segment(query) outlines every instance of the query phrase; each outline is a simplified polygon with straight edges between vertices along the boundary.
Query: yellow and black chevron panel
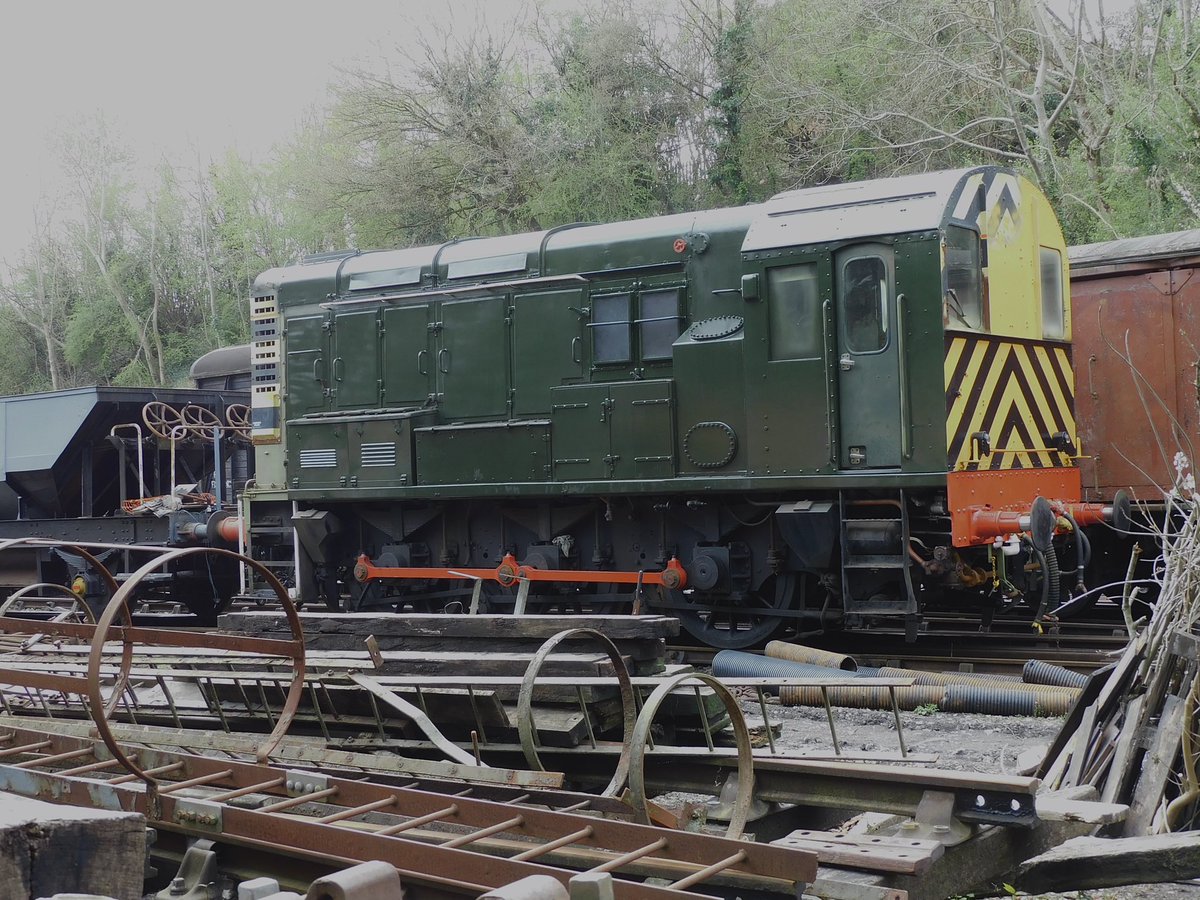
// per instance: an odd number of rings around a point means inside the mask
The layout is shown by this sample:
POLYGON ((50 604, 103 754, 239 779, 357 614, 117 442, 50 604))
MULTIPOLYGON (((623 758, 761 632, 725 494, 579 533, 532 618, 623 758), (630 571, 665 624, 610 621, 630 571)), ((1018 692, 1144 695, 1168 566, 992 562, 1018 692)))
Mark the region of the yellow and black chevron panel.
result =
POLYGON ((946 366, 948 463, 950 471, 1073 467, 1077 435, 1074 411, 1074 379, 1069 345, 1057 342, 1019 340, 1008 337, 959 333, 946 333, 946 366))

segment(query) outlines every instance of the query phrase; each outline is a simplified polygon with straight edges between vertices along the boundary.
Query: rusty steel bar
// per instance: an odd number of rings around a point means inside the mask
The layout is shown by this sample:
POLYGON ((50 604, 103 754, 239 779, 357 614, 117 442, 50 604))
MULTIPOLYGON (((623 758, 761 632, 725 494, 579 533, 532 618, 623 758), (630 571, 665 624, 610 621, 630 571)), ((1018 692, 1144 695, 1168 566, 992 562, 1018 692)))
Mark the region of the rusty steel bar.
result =
POLYGON ((353 572, 354 578, 361 583, 387 579, 488 580, 510 587, 520 582, 653 585, 681 591, 687 584, 686 571, 677 559, 672 558, 662 571, 564 570, 541 569, 520 563, 510 554, 506 554, 497 568, 391 567, 376 567, 365 554, 358 557, 353 572))
MULTIPOLYGON (((574 871, 513 858, 540 849, 539 857, 558 850, 555 857, 599 871, 621 868, 655 853, 636 873, 698 884, 715 877, 782 890, 790 895, 816 875, 816 855, 810 851, 755 844, 601 818, 582 817, 531 806, 514 815, 514 807, 490 801, 460 798, 448 805, 440 794, 296 772, 298 796, 252 810, 212 800, 229 792, 178 798, 182 786, 203 779, 226 781, 235 790, 259 786, 287 774, 261 763, 217 760, 190 754, 148 751, 151 772, 174 767, 184 779, 155 793, 116 784, 133 776, 108 781, 80 780, 55 773, 0 764, 0 788, 65 803, 142 812, 152 827, 217 838, 225 842, 326 859, 380 859, 393 864, 418 883, 434 879, 476 889, 499 886, 532 874, 547 874, 564 884, 574 871), (390 805, 395 799, 395 811, 375 815, 409 817, 395 826, 347 828, 339 822, 390 805), (302 807, 336 793, 342 810, 307 815, 279 812, 285 804, 302 807), (447 819, 467 832, 404 834, 424 824, 447 819), (519 827, 525 841, 494 841, 487 838, 519 827)), ((614 884, 614 900, 660 900, 698 895, 619 879, 614 884)), ((54 734, 40 738, 50 742, 55 753, 100 746, 100 741, 54 734)), ((36 730, 11 728, 17 746, 39 743, 36 730)))

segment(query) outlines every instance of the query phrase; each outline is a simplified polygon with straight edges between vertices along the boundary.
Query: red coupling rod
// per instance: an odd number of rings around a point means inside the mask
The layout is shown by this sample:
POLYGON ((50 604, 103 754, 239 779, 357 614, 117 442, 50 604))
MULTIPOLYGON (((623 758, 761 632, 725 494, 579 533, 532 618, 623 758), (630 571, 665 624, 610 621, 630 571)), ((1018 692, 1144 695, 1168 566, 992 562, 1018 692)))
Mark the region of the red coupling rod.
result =
POLYGON ((687 583, 686 571, 676 558, 672 558, 662 571, 619 571, 539 569, 533 566, 520 564, 512 554, 506 554, 497 568, 433 567, 382 567, 373 565, 367 555, 358 556, 354 569, 354 578, 361 583, 389 579, 473 580, 477 579, 494 581, 504 586, 511 586, 521 581, 603 584, 659 585, 672 590, 682 589, 687 583))

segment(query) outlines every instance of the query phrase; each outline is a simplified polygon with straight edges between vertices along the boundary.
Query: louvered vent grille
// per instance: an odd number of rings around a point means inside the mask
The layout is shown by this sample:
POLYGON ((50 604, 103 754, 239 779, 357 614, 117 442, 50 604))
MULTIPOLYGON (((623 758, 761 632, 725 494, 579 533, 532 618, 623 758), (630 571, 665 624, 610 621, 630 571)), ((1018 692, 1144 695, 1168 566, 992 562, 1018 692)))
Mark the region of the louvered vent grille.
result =
POLYGON ((300 469, 325 468, 333 468, 337 466, 337 449, 331 448, 329 449, 309 449, 300 451, 300 469))
POLYGON ((397 459, 397 451, 395 442, 382 442, 378 443, 364 443, 361 447, 361 457, 360 462, 362 467, 395 467, 397 459))

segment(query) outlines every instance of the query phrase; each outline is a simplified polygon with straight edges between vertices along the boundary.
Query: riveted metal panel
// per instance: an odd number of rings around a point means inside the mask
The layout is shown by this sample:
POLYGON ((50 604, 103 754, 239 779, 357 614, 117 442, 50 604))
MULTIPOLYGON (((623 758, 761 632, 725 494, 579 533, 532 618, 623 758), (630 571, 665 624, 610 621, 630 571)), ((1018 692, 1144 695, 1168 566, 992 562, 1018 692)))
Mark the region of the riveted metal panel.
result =
POLYGON ((744 391, 746 407, 745 439, 749 470, 752 475, 806 475, 834 472, 839 430, 837 407, 835 323, 830 255, 826 247, 809 252, 785 254, 778 258, 750 263, 749 270, 759 272, 765 293, 761 300, 744 303, 744 391), (772 358, 771 332, 774 320, 783 319, 773 308, 780 298, 773 296, 772 268, 810 266, 817 274, 817 290, 810 313, 817 338, 811 351, 798 358, 772 358))
POLYGON ((514 298, 513 361, 514 415, 548 415, 551 409, 550 392, 551 388, 583 378, 587 343, 584 339, 584 323, 581 312, 585 304, 582 290, 575 289, 522 295, 514 298))
POLYGON ((407 487, 416 483, 413 459, 414 450, 413 427, 431 419, 433 409, 412 415, 364 417, 348 423, 348 456, 347 465, 352 481, 349 487, 373 487, 378 486, 407 487))
POLYGON ((505 323, 508 307, 505 298, 489 298, 442 302, 439 307, 440 329, 435 365, 442 416, 447 419, 490 416, 506 416, 508 392, 507 336, 505 323))
POLYGON ((556 481, 573 481, 606 478, 610 474, 605 458, 608 454, 609 433, 608 384, 561 386, 551 390, 551 406, 553 474, 556 481))
POLYGON ((611 415, 611 473, 614 478, 671 478, 675 473, 674 419, 673 381, 664 379, 652 381, 637 381, 625 383, 610 383, 609 388, 611 415))
POLYGON ((433 390, 432 334, 430 330, 431 308, 428 304, 386 306, 381 313, 382 339, 382 406, 392 407, 418 406, 426 402, 433 390))
POLYGON ((333 333, 332 385, 334 406, 338 409, 373 408, 379 406, 380 384, 379 361, 379 311, 375 308, 341 312, 335 317, 333 333))
POLYGON ((287 354, 285 375, 287 412, 292 418, 326 409, 326 396, 328 364, 326 318, 323 314, 289 318, 286 323, 287 354))
POLYGON ((289 487, 301 489, 344 486, 346 479, 347 431, 345 422, 332 422, 315 419, 288 422, 287 427, 287 440, 288 452, 286 470, 289 487))
POLYGON ((1200 269, 1188 264, 1174 269, 1170 260, 1123 264, 1096 275, 1085 270, 1070 282, 1075 346, 1076 403, 1082 454, 1080 464, 1085 494, 1089 499, 1110 499, 1116 490, 1132 488, 1139 499, 1155 500, 1176 476, 1173 459, 1179 445, 1173 435, 1172 417, 1186 436, 1193 438, 1200 426, 1197 357, 1200 334, 1200 269), (1128 366, 1120 357, 1128 353, 1143 383, 1142 388, 1150 402, 1144 402, 1128 366), (1163 442, 1161 451, 1154 434, 1163 442))
POLYGON ((747 401, 743 372, 745 334, 743 316, 726 316, 698 321, 674 343, 674 364, 679 472, 692 474, 707 473, 726 475, 746 469, 746 437, 745 410, 747 401))
POLYGON ((550 474, 550 422, 546 420, 527 420, 518 422, 472 424, 419 428, 415 431, 418 479, 420 484, 497 483, 520 483, 546 481, 550 474))

